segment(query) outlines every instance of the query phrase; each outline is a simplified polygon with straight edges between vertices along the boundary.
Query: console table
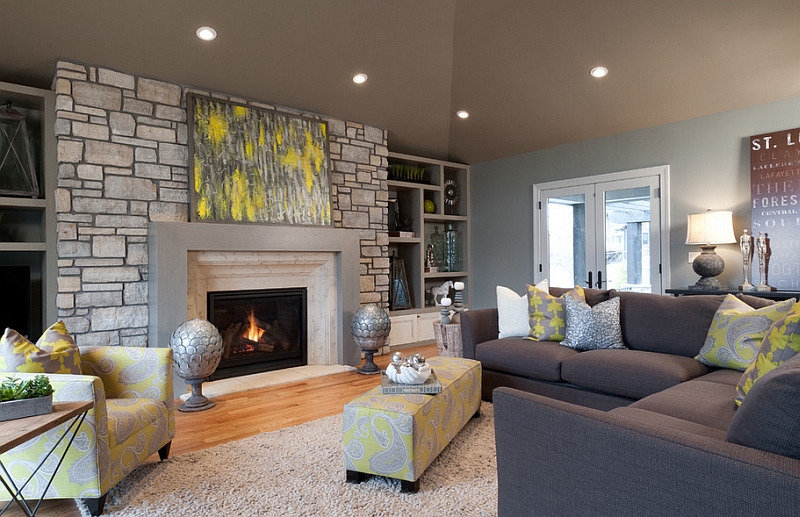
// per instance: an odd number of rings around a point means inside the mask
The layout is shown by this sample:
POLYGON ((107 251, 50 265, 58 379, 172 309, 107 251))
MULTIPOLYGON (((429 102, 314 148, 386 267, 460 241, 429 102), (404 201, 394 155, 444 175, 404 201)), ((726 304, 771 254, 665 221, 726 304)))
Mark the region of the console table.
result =
POLYGON ((4 513, 15 501, 25 515, 33 517, 38 509, 78 431, 88 412, 94 406, 90 400, 80 402, 54 403, 52 413, 0 422, 0 455, 62 424, 67 423, 62 434, 58 439, 53 447, 35 468, 28 479, 18 487, 13 482, 1 460, 0 461, 0 482, 12 497, 0 511, 0 514, 4 513), (32 509, 23 496, 22 491, 47 460, 56 450, 63 440, 68 437, 67 442, 50 479, 42 491, 42 496, 32 509))
POLYGON ((795 298, 800 299, 800 291, 741 291, 732 289, 710 290, 703 290, 684 288, 674 288, 670 289, 665 289, 665 292, 674 296, 695 295, 744 294, 764 298, 776 300, 785 300, 791 298, 795 298))

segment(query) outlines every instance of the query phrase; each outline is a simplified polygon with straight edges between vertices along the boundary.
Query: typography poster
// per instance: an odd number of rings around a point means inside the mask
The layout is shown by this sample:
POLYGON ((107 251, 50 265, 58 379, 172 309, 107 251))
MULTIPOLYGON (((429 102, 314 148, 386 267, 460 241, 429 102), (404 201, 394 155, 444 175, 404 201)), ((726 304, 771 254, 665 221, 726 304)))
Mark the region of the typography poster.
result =
MULTIPOLYGON (((757 239, 760 233, 766 237, 768 246, 766 251, 767 267, 765 283, 779 290, 800 290, 800 128, 753 136, 750 138, 751 208, 752 233, 757 239)), ((757 285, 761 280, 755 277, 752 282, 757 285)), ((758 276, 758 270, 753 268, 754 276, 758 276)))

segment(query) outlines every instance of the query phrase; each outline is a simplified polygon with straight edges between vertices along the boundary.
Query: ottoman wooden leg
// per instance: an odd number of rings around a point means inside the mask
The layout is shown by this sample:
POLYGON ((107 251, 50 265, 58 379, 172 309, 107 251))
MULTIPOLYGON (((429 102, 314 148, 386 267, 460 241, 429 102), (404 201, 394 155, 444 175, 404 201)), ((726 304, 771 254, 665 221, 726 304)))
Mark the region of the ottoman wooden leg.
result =
POLYGON ((352 483, 360 483, 366 480, 366 474, 361 472, 350 470, 346 470, 347 482, 352 483))
POLYGON ((478 409, 474 414, 472 417, 473 418, 479 418, 481 415, 480 409, 478 409))
POLYGON ((417 480, 413 481, 401 480, 401 491, 407 493, 417 493, 419 489, 420 483, 418 478, 417 480))

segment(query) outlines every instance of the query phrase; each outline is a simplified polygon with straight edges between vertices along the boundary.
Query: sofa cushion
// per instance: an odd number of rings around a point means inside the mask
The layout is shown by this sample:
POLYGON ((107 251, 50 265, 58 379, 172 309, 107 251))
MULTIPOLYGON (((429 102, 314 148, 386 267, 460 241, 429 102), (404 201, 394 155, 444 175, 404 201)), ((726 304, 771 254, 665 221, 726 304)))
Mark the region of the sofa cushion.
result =
POLYGON ((754 360, 763 339, 771 325, 786 315, 796 303, 794 299, 785 300, 770 306, 755 309, 729 293, 716 311, 703 346, 695 359, 709 365, 740 370, 745 370, 754 360))
POLYGON ((62 321, 58 321, 45 331, 35 344, 30 341, 13 329, 6 329, 0 341, 0 371, 13 372, 66 374, 81 374, 80 351, 62 321))
POLYGON ((556 382, 561 381, 561 365, 564 360, 579 353, 575 350, 562 346, 558 343, 549 341, 535 342, 525 339, 515 338, 507 338, 500 340, 494 340, 481 343, 476 347, 475 359, 481 362, 484 369, 507 373, 524 377, 556 382))
POLYGON ((733 401, 734 393, 733 387, 724 383, 712 382, 695 379, 677 385, 635 402, 630 406, 659 413, 722 430, 727 431, 736 411, 736 407, 733 401))
POLYGON ((607 300, 591 307, 585 301, 567 297, 564 302, 567 323, 564 340, 560 343, 564 346, 578 350, 607 349, 624 349, 619 319, 619 298, 607 300))
POLYGON ((726 435, 725 431, 674 417, 638 408, 628 406, 612 409, 610 413, 627 418, 652 425, 661 428, 673 429, 711 438, 718 440, 724 440, 726 435))
POLYGON ((731 422, 726 437, 727 441, 794 458, 800 459, 800 393, 800 355, 796 355, 780 366, 769 372, 754 385, 742 402, 731 422))
POLYGON ((566 381, 579 386, 633 399, 639 399, 707 373, 710 368, 690 358, 644 351, 607 349, 582 352, 565 360, 561 369, 561 377, 566 381))
POLYGON ((800 303, 795 303, 787 315, 773 323, 762 342, 755 360, 747 368, 737 384, 735 402, 739 406, 746 395, 755 383, 768 372, 779 366, 792 357, 800 353, 800 303))
POLYGON ((700 380, 725 384, 735 387, 741 378, 742 372, 737 370, 725 369, 717 369, 697 379, 700 380))
POLYGON ((724 298, 724 295, 698 295, 678 297, 664 296, 659 294, 612 291, 610 297, 620 297, 620 316, 623 338, 626 346, 631 349, 694 357, 704 344, 708 329, 718 307, 724 298))
POLYGON ((528 285, 527 294, 528 294, 529 320, 530 329, 528 339, 538 341, 563 341, 566 322, 563 300, 566 297, 572 297, 584 300, 584 289, 579 286, 557 297, 550 294, 531 285, 528 285))

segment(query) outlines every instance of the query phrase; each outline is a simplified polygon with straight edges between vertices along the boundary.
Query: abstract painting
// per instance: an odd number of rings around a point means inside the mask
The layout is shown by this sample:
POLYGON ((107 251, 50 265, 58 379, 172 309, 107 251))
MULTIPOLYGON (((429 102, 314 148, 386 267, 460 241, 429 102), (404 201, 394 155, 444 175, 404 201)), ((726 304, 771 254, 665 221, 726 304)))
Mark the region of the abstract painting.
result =
POLYGON ((201 96, 189 95, 187 100, 190 129, 190 153, 192 160, 191 221, 273 223, 311 225, 330 225, 332 221, 327 132, 327 124, 321 121, 201 96))

